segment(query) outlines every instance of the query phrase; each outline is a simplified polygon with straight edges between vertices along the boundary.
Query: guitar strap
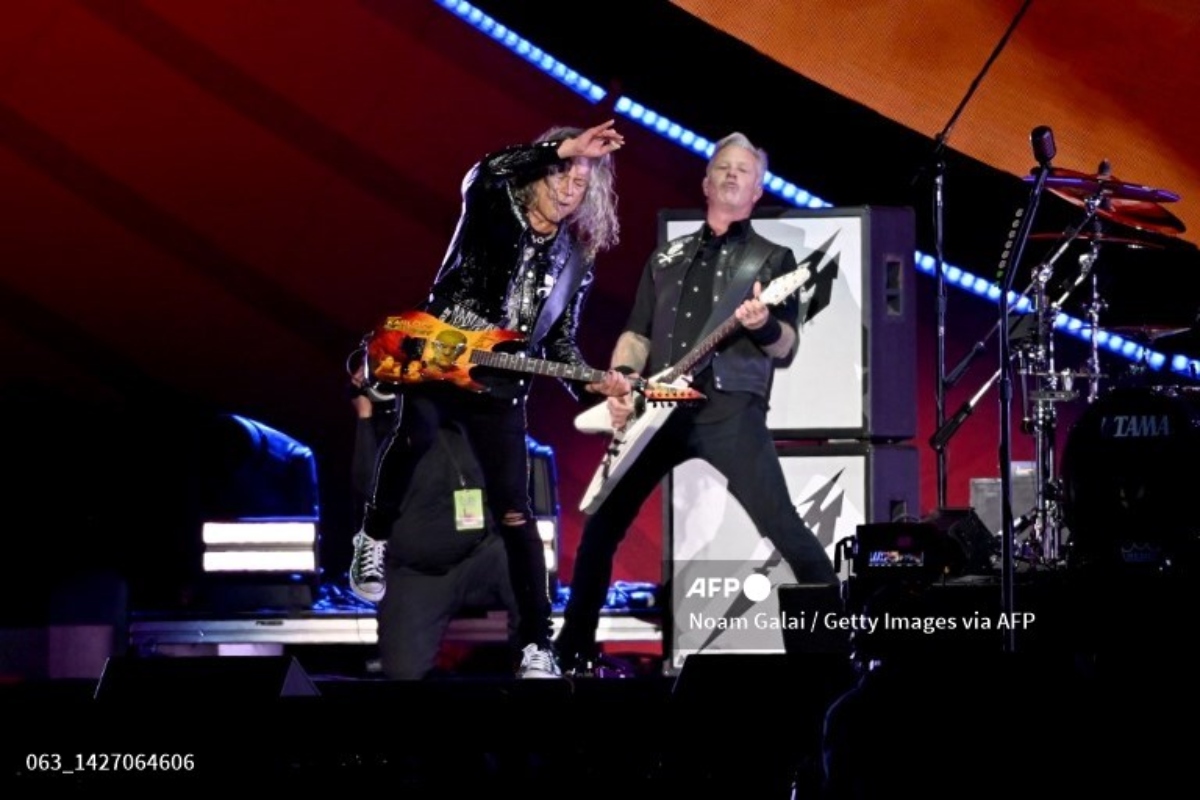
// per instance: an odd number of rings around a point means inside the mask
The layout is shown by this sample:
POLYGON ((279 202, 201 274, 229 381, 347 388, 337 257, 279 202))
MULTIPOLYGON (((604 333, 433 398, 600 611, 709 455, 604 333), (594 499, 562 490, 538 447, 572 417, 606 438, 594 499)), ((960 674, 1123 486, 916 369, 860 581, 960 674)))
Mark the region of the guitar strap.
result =
POLYGON ((752 235, 737 272, 733 277, 718 303, 714 307, 699 337, 700 341, 726 320, 733 315, 739 305, 749 296, 754 280, 770 253, 771 243, 763 237, 752 235))
MULTIPOLYGON (((770 253, 771 245, 764 237, 751 236, 746 251, 743 255, 739 267, 719 301, 715 304, 699 338, 700 342, 720 325, 733 316, 737 308, 750 293, 754 280, 770 253)), ((714 355, 710 352, 691 369, 692 375, 700 372, 714 355)))
POLYGON ((583 262, 578 245, 573 245, 567 262, 562 269, 544 304, 536 322, 531 340, 536 346, 547 333, 552 325, 561 315, 568 301, 575 293, 583 276, 582 266, 583 262))

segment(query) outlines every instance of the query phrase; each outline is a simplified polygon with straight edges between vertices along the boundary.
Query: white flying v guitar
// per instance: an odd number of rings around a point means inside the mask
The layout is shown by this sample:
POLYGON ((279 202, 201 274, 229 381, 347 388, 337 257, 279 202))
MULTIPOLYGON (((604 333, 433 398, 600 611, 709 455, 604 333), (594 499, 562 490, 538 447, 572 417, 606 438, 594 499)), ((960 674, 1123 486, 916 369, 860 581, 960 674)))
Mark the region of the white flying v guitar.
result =
MULTIPOLYGON (((585 513, 594 513, 645 448, 656 432, 660 430, 679 402, 659 402, 639 396, 635 400, 634 413, 622 429, 613 430, 607 403, 602 402, 575 417, 575 426, 580 432, 606 434, 612 437, 601 463, 584 494, 579 507, 585 513)), ((725 339, 741 326, 735 316, 731 315, 676 364, 652 376, 647 382, 655 385, 676 387, 681 390, 690 389, 692 370, 725 339)), ((766 305, 777 305, 808 282, 811 271, 802 266, 773 280, 761 291, 759 299, 766 305)))

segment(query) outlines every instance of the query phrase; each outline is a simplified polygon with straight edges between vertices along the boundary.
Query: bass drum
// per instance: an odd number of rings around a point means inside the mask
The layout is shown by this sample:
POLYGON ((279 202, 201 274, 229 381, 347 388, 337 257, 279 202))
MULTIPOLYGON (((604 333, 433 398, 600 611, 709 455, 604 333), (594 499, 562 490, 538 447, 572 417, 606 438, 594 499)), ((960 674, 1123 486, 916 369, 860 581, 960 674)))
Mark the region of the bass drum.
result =
POLYGON ((1062 460, 1063 508, 1070 562, 1080 565, 1137 567, 1159 570, 1180 565, 1181 560, 1192 557, 1200 524, 1200 393, 1193 387, 1139 387, 1115 389, 1091 403, 1068 433, 1062 460))

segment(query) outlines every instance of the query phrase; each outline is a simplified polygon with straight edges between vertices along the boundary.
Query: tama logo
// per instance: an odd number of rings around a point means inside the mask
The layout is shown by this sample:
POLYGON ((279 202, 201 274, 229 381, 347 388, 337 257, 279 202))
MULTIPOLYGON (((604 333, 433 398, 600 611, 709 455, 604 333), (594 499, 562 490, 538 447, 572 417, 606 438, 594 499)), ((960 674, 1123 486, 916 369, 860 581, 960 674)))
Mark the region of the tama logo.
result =
POLYGON ((759 602, 769 597, 771 588, 770 579, 764 574, 754 573, 741 580, 735 577, 697 577, 689 585, 684 598, 728 598, 743 594, 753 602, 759 602))
POLYGON ((1103 418, 1103 430, 1106 436, 1113 438, 1140 438, 1165 437, 1171 434, 1169 416, 1165 415, 1114 415, 1103 418))

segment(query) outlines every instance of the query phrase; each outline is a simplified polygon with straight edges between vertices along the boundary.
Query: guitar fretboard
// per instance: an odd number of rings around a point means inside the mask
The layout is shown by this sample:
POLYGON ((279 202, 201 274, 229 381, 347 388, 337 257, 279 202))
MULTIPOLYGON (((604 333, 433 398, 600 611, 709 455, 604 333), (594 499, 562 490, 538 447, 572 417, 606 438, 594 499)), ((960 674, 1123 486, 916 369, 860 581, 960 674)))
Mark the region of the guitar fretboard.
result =
POLYGON ((590 383, 603 380, 604 372, 585 366, 562 363, 530 358, 522 355, 479 350, 474 350, 469 357, 471 362, 482 366, 541 375, 590 383))
MULTIPOLYGON (((734 332, 740 325, 735 315, 731 315, 722 323, 703 339, 686 355, 659 378, 662 383, 672 383, 687 374, 723 340, 734 332)), ((764 295, 762 299, 767 306, 777 305, 792 292, 799 288, 808 277, 808 270, 801 268, 776 279, 768 288, 779 290, 775 299, 769 299, 764 295)))
POLYGON ((713 350, 719 343, 733 332, 740 324, 735 316, 731 316, 702 340, 682 359, 659 379, 665 383, 672 383, 684 375, 690 373, 693 367, 713 350))

